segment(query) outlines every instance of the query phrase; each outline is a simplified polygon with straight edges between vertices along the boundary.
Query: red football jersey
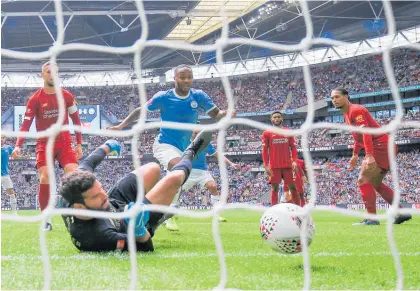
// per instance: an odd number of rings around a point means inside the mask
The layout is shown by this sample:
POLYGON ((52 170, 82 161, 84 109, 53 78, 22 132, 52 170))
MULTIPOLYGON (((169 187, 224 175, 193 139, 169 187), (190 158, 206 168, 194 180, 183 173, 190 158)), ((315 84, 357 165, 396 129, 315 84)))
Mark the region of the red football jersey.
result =
POLYGON ((297 151, 294 137, 290 137, 282 135, 267 130, 262 133, 262 151, 263 161, 265 166, 269 165, 270 168, 292 168, 292 157, 296 162, 297 158, 297 151))
MULTIPOLYGON (((348 112, 344 114, 344 119, 346 124, 361 127, 373 128, 377 128, 381 127, 366 108, 358 104, 354 104, 350 103, 349 106, 348 112)), ((361 148, 365 148, 365 151, 371 153, 370 145, 366 145, 362 134, 358 133, 352 133, 355 141, 354 148, 354 152, 358 153, 361 148)), ((380 134, 376 135, 371 135, 372 139, 373 147, 378 146, 386 145, 388 138, 388 134, 380 134)))
MULTIPOLYGON (((28 131, 35 117, 36 127, 37 131, 42 131, 47 129, 55 123, 57 122, 59 112, 58 107, 58 102, 55 94, 47 94, 42 87, 29 98, 26 109, 24 120, 19 131, 28 131)), ((68 125, 68 115, 71 113, 74 124, 80 125, 80 120, 75 100, 72 94, 66 90, 62 89, 62 93, 64 98, 65 108, 65 115, 63 125, 68 125)), ((72 138, 69 131, 62 131, 55 139, 56 142, 72 142, 72 138)), ((76 132, 77 143, 80 144, 82 140, 80 132, 76 132)), ((24 138, 20 137, 17 140, 16 146, 20 146, 23 144, 24 138)), ((38 138, 36 143, 47 143, 47 138, 38 138)))

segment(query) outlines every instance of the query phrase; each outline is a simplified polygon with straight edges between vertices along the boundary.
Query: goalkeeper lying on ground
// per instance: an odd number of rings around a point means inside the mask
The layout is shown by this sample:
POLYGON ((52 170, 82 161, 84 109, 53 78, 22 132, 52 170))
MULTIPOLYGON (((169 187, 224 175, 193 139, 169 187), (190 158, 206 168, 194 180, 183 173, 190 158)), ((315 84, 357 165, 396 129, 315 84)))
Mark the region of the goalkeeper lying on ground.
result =
MULTIPOLYGON (((152 163, 141 166, 137 173, 134 171, 122 177, 107 194, 93 173, 96 167, 100 164, 107 154, 116 151, 119 155, 121 148, 120 144, 114 140, 109 140, 99 147, 80 163, 78 170, 65 175, 60 192, 64 199, 63 206, 78 209, 87 209, 114 212, 122 212, 133 206, 137 195, 137 187, 136 174, 141 174, 144 181, 145 193, 144 204, 170 205, 177 191, 188 178, 192 165, 192 160, 207 146, 211 139, 211 132, 201 132, 184 152, 180 162, 174 166, 169 174, 159 181, 160 175, 160 168, 158 164, 152 163)), ((63 219, 72 239, 73 244, 81 251, 98 251, 127 250, 128 246, 127 235, 128 219, 102 219, 69 215, 63 215, 63 219)), ((154 251, 152 238, 156 229, 163 220, 163 213, 145 211, 136 216, 135 231, 137 251, 154 251)))

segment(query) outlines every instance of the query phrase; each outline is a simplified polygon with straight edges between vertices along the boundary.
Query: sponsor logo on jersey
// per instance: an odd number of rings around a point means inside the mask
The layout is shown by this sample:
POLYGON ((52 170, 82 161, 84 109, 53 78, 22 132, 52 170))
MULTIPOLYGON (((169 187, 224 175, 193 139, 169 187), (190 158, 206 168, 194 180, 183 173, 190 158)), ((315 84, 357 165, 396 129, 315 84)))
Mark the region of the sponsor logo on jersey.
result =
POLYGON ((191 103, 191 107, 195 109, 196 108, 198 107, 198 103, 196 101, 192 101, 191 103))

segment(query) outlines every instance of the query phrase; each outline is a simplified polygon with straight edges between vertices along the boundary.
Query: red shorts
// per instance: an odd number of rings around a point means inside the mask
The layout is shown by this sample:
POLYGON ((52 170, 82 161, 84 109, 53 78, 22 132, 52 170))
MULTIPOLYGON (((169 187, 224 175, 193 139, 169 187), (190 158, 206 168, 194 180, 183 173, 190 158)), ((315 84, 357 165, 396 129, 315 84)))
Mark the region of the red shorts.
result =
POLYGON ((269 177, 269 183, 272 184, 280 184, 281 181, 284 180, 285 184, 290 184, 294 182, 293 179, 293 172, 292 168, 275 168, 277 169, 272 169, 273 173, 273 177, 269 177))
MULTIPOLYGON (((73 163, 78 164, 78 161, 76 153, 72 147, 71 143, 56 143, 54 146, 53 158, 59 162, 60 166, 64 168, 68 164, 73 163)), ((38 169, 42 167, 47 165, 46 154, 46 144, 38 144, 36 148, 36 168, 38 169)))
MULTIPOLYGON (((387 149, 388 144, 387 143, 383 146, 373 148, 373 156, 376 162, 377 166, 383 170, 383 172, 385 172, 389 171, 390 167, 390 161, 388 153, 388 147, 387 149)), ((395 145, 394 144, 395 155, 397 154, 398 150, 397 146, 395 145)))

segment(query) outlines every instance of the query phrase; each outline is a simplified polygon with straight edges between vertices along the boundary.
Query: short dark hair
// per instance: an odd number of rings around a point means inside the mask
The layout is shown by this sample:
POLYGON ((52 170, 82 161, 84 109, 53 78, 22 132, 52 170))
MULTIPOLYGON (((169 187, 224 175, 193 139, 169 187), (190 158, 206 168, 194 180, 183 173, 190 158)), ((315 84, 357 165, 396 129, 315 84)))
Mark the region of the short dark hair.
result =
POLYGON ((277 110, 278 111, 273 111, 270 115, 271 118, 274 114, 278 114, 282 115, 282 113, 281 112, 277 110))
POLYGON ((338 91, 343 95, 349 95, 348 91, 344 88, 340 87, 334 89, 331 91, 338 91))
POLYGON ((178 70, 182 69, 183 68, 187 68, 191 70, 192 72, 192 68, 188 65, 184 64, 180 64, 182 65, 177 65, 179 66, 175 67, 174 72, 176 74, 178 70))
POLYGON ((75 203, 79 203, 84 204, 84 198, 82 194, 92 188, 96 180, 96 178, 94 174, 90 172, 86 171, 77 170, 67 174, 63 177, 61 189, 60 193, 62 197, 66 200, 72 205, 75 203))

